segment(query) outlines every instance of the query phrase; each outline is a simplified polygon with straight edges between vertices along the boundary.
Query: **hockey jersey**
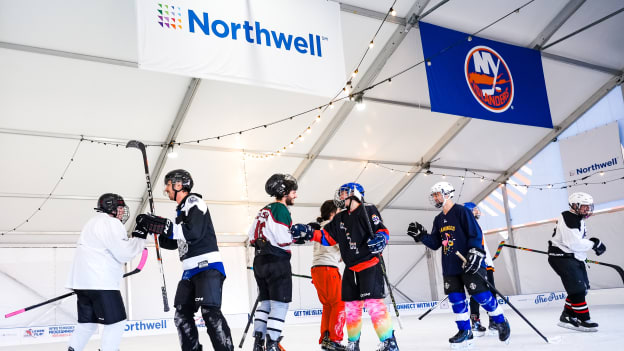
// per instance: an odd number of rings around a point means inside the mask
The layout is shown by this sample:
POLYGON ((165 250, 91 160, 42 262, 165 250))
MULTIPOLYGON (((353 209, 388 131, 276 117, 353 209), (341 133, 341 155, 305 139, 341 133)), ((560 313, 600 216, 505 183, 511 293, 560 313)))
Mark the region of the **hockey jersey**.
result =
POLYGON ((280 202, 275 202, 267 205, 259 211, 248 233, 250 244, 254 246, 256 250, 256 255, 270 255, 286 257, 290 258, 291 254, 292 236, 290 232, 290 228, 292 224, 292 218, 287 206, 280 202))
POLYGON ((593 248, 594 243, 588 239, 586 239, 586 231, 585 222, 582 217, 569 211, 563 211, 559 217, 556 226, 555 231, 551 240, 552 245, 558 248, 565 253, 572 253, 576 259, 584 262, 587 257, 587 251, 593 248))
POLYGON ((203 270, 210 269, 218 269, 225 277, 225 272, 218 246, 213 224, 206 204, 202 199, 201 195, 194 193, 190 193, 184 198, 176 208, 177 214, 173 228, 173 233, 169 237, 163 234, 159 236, 159 241, 161 246, 166 249, 178 249, 179 256, 182 263, 183 270, 185 271, 183 278, 187 279, 203 270))
POLYGON ((331 246, 338 243, 342 259, 347 267, 354 271, 360 271, 376 264, 379 260, 376 255, 370 251, 367 243, 371 238, 371 230, 375 233, 383 233, 387 242, 389 238, 389 232, 383 223, 380 213, 374 205, 370 204, 366 204, 357 207, 353 212, 343 211, 335 215, 333 219, 320 231, 315 231, 312 241, 318 242, 325 246, 331 246), (366 205, 366 211, 363 210, 366 205), (365 216, 365 211, 368 216, 365 216))
POLYGON ((145 245, 145 240, 137 238, 128 238, 125 228, 119 220, 104 213, 99 213, 87 222, 83 228, 78 241, 74 259, 68 278, 66 287, 72 289, 115 290, 119 290, 120 280, 123 275, 123 263, 128 262, 140 253, 145 245))
MULTIPOLYGON (((442 268, 444 276, 459 275, 463 273, 462 262, 455 252, 460 252, 465 258, 470 248, 477 248, 483 250, 483 236, 482 231, 471 211, 463 206, 458 204, 454 204, 446 215, 443 211, 435 217, 432 230, 430 235, 423 235, 422 242, 434 251, 442 247, 442 268)), ((486 267, 485 262, 482 262, 482 267, 486 267)))

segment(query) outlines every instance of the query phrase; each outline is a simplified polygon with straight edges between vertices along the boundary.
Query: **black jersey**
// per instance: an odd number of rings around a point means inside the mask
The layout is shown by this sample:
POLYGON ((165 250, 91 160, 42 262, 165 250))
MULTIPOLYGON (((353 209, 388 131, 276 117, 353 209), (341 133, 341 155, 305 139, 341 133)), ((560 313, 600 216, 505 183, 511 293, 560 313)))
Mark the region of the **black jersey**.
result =
POLYGON ((342 211, 335 215, 331 222, 325 225, 322 231, 323 235, 315 240, 326 246, 334 245, 338 243, 343 261, 347 267, 359 270, 356 266, 376 258, 376 254, 371 253, 367 244, 371 237, 371 232, 376 233, 380 232, 384 234, 387 241, 389 232, 383 223, 380 213, 374 205, 370 204, 366 204, 366 209, 367 219, 363 206, 359 206, 352 213, 346 210, 342 211))

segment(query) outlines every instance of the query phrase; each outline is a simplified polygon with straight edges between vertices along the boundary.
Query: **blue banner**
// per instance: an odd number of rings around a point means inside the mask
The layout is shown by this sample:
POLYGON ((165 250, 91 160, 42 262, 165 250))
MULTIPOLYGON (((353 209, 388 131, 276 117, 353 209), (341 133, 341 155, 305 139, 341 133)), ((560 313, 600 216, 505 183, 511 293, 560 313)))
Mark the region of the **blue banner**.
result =
POLYGON ((424 56, 427 61, 426 68, 431 106, 432 111, 487 120, 549 128, 553 127, 550 112, 541 59, 541 55, 539 51, 502 43, 477 37, 472 37, 468 34, 421 22, 419 23, 424 56))

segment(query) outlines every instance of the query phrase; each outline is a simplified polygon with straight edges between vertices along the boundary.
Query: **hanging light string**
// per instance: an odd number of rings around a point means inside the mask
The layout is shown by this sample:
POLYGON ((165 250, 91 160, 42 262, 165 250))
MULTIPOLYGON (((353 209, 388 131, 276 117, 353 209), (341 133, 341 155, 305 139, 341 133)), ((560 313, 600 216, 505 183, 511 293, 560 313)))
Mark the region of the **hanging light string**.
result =
POLYGON ((21 223, 10 230, 1 233, 0 235, 4 235, 13 232, 17 230, 27 223, 38 213, 39 213, 48 201, 52 196, 59 185, 64 179, 66 174, 73 162, 81 144, 85 140, 81 137, 72 154, 60 177, 56 183, 40 205, 24 220, 21 223))

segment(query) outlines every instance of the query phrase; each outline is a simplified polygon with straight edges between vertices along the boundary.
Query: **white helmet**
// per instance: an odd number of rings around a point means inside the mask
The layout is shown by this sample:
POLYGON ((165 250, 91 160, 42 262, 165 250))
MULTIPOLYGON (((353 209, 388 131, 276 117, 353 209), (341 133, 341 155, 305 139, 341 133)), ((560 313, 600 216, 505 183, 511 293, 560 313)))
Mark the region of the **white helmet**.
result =
POLYGON ((594 207, 594 204, 592 196, 586 193, 580 192, 575 192, 569 196, 568 200, 571 211, 576 214, 580 215, 586 218, 592 215, 594 207), (588 206, 588 209, 586 213, 581 213, 581 208, 582 204, 588 206))
POLYGON ((429 198, 430 203, 437 208, 443 207, 447 200, 453 197, 455 189, 450 183, 442 181, 437 183, 432 186, 429 198), (434 194, 439 193, 443 196, 443 203, 438 203, 434 198, 434 194))

